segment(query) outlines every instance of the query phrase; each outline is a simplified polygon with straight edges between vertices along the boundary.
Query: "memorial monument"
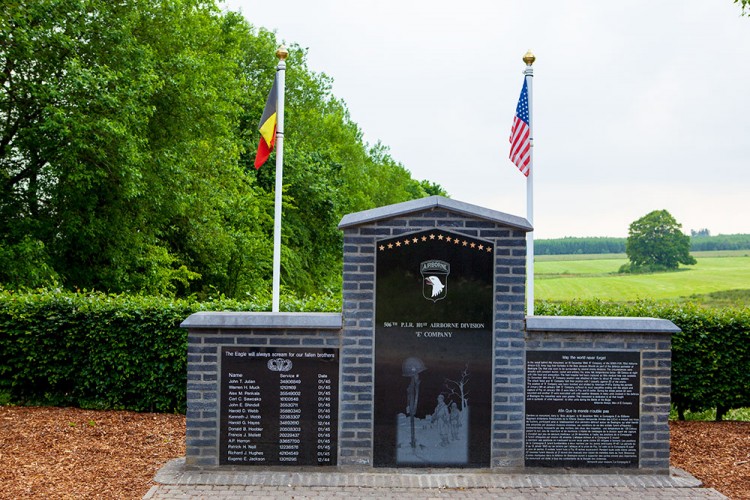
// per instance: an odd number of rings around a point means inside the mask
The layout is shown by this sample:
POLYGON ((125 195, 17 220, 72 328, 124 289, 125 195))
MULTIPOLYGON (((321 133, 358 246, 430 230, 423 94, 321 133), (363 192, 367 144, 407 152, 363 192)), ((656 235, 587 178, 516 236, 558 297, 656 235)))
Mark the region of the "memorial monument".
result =
POLYGON ((188 330, 187 466, 271 465, 336 466, 344 472, 350 467, 475 467, 499 471, 572 468, 665 473, 669 471, 669 426, 671 334, 679 330, 671 322, 658 319, 524 316, 526 233, 532 229, 526 219, 436 196, 344 216, 339 226, 344 234, 343 305, 342 313, 196 313, 181 324, 188 330))

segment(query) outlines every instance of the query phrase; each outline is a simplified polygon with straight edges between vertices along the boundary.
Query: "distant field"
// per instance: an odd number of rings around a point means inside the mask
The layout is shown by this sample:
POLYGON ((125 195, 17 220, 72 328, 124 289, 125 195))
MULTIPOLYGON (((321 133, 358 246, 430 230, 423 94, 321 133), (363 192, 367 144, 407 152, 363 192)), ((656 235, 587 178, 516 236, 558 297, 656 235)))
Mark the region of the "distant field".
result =
POLYGON ((694 300, 698 302, 716 302, 750 306, 750 250, 735 251, 692 252, 698 263, 675 272, 635 275, 621 275, 616 272, 628 260, 624 254, 537 256, 535 264, 535 297, 540 300, 563 301, 578 299, 597 299, 619 301, 632 301, 640 299, 671 300, 694 300))

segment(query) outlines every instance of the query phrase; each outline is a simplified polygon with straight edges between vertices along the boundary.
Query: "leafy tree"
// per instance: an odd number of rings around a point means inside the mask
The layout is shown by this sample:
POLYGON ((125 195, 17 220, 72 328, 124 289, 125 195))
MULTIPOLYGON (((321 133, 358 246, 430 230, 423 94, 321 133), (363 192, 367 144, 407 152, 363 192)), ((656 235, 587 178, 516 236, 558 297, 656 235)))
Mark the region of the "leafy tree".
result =
POLYGON ((690 246, 690 238, 681 232, 681 226, 667 210, 656 210, 631 223, 629 227, 629 235, 626 242, 626 252, 631 264, 631 270, 646 269, 644 270, 677 269, 679 264, 692 265, 697 261, 689 254, 690 246))
POLYGON ((563 237, 565 238, 547 239, 543 239, 535 241, 535 252, 539 255, 589 254, 625 253, 625 249, 626 239, 613 237, 563 237))
POLYGON ((748 11, 748 9, 750 6, 750 0, 734 0, 734 3, 740 4, 742 8, 742 15, 747 15, 748 11))
POLYGON ((34 256, 42 263, 50 262, 66 287, 173 294, 203 276, 213 279, 231 258, 234 229, 225 220, 236 206, 238 191, 253 192, 236 166, 237 148, 233 128, 239 113, 236 56, 231 27, 210 1, 190 0, 109 2, 105 0, 41 0, 5 4, 0 45, 0 208, 0 241, 8 256, 29 254, 12 249, 38 240, 34 256))
POLYGON ((691 228, 691 238, 705 238, 710 237, 710 230, 707 228, 703 228, 698 230, 692 230, 691 228))
POLYGON ((46 252, 43 243, 27 236, 13 245, 7 246, 0 244, 0 282, 12 288, 24 288, 33 289, 55 284, 59 278, 49 262, 49 257, 46 252))
MULTIPOLYGON (((535 241, 535 250, 538 255, 596 254, 624 253, 627 239, 612 237, 565 237, 554 239, 541 239, 535 241)), ((750 234, 718 235, 712 236, 707 228, 696 231, 691 229, 691 251, 728 250, 750 250, 750 234)))
MULTIPOLYGON (((274 171, 272 160, 258 172, 251 166, 257 143, 256 126, 275 72, 276 35, 253 27, 238 13, 221 11, 214 0, 25 0, 4 2, 0 19, 0 284, 11 287, 34 287, 56 284, 64 287, 202 297, 217 294, 240 297, 267 289, 271 279, 274 171)), ((342 237, 336 226, 345 213, 443 192, 439 185, 413 180, 409 172, 389 155, 386 146, 365 144, 344 103, 331 94, 331 78, 307 69, 305 50, 293 44, 287 66, 282 284, 303 295, 339 288, 342 237)))
POLYGON ((691 239, 691 251, 697 251, 726 250, 750 250, 750 234, 734 234, 732 235, 725 235, 707 236, 691 239))
POLYGON ((447 197, 448 195, 447 191, 440 185, 436 183, 427 180, 423 180, 419 182, 420 186, 427 196, 442 196, 447 197))

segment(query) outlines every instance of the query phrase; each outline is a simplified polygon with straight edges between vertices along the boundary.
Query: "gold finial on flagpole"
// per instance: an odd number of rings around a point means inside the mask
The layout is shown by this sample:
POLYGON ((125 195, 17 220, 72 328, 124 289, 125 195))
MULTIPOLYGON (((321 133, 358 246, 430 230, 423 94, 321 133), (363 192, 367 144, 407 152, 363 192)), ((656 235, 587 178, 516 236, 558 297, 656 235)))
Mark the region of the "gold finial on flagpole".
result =
POLYGON ((283 45, 280 45, 275 54, 279 60, 283 61, 287 58, 289 53, 286 47, 282 44, 283 45))
POLYGON ((531 66, 534 62, 536 58, 535 57, 531 50, 528 50, 524 56, 523 55, 523 60, 526 64, 527 66, 531 66))

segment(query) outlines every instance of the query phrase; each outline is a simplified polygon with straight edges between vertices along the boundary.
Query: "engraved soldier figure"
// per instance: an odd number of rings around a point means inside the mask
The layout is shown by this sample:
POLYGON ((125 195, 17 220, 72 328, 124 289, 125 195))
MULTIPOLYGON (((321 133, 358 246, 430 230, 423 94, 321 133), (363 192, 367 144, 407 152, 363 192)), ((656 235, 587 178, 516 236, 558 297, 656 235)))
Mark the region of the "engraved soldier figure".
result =
POLYGON ((449 432, 450 424, 448 407, 444 401, 444 397, 441 393, 437 399, 438 403, 432 416, 432 423, 438 422, 438 430, 441 440, 440 445, 445 446, 449 444, 449 432))
POLYGON ((458 440, 458 430, 460 426, 460 410, 459 410, 456 402, 452 402, 450 409, 450 422, 451 438, 454 440, 458 440))

